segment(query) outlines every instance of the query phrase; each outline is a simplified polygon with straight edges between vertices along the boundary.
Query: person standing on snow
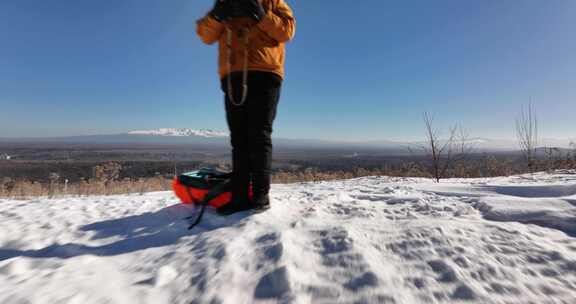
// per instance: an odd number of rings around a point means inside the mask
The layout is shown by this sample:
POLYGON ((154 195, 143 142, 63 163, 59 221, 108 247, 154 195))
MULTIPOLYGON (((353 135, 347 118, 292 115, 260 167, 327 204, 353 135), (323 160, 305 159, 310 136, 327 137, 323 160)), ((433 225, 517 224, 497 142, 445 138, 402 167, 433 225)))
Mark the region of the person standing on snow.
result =
POLYGON ((219 74, 225 98, 226 119, 229 128, 232 148, 232 202, 218 209, 218 213, 226 215, 249 209, 264 210, 270 207, 269 193, 271 180, 272 144, 271 135, 284 74, 285 50, 285 43, 293 38, 295 31, 295 20, 291 9, 284 0, 216 0, 213 9, 204 17, 197 22, 197 34, 205 44, 219 43, 219 74), (249 194, 250 184, 253 192, 251 201, 249 194))

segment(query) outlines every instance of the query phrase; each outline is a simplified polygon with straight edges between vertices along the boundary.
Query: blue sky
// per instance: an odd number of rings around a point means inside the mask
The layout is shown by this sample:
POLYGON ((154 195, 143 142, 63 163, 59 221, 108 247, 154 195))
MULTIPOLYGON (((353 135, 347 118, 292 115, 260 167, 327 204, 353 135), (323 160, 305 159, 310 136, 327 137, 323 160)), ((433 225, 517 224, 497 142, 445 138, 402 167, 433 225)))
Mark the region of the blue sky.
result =
MULTIPOLYGON (((510 138, 514 136, 514 118, 531 97, 539 115, 542 136, 576 138, 576 1, 571 0, 383 1, 289 1, 297 18, 297 37, 287 47, 287 73, 275 128, 276 137, 340 139, 346 140, 415 139, 423 137, 422 112, 427 110, 435 114, 439 127, 461 122, 473 136, 510 138)), ((218 83, 215 46, 204 46, 195 35, 195 21, 211 7, 212 0, 76 0, 1 0, 0 8, 0 136, 45 136, 123 132, 128 130, 167 127, 208 128, 226 130, 222 97, 218 83)))

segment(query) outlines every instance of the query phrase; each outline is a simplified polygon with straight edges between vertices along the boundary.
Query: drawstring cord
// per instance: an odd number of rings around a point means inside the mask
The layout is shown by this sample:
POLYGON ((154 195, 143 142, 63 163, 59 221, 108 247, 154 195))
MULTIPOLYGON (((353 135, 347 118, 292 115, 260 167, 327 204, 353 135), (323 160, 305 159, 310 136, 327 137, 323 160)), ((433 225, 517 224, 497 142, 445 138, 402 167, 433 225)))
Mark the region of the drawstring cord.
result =
POLYGON ((227 91, 228 97, 231 103, 236 106, 242 106, 245 102, 247 97, 248 91, 248 70, 249 34, 250 30, 249 28, 245 28, 241 30, 243 35, 244 41, 244 59, 242 73, 242 91, 241 98, 240 102, 236 102, 234 98, 231 73, 232 71, 232 57, 233 53, 232 46, 232 30, 230 27, 226 27, 227 35, 227 41, 226 45, 227 51, 227 67, 229 74, 227 78, 227 91))

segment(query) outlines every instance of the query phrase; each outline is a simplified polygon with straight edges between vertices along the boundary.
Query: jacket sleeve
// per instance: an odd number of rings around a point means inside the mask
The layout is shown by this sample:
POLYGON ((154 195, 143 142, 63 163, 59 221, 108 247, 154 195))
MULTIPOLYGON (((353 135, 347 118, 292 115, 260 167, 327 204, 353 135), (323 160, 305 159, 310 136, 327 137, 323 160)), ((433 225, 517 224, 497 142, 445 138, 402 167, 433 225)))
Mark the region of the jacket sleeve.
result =
POLYGON ((224 28, 223 24, 219 22, 211 16, 205 16, 205 17, 197 21, 197 33, 201 40, 206 44, 212 44, 220 39, 224 28))
POLYGON ((284 0, 273 0, 273 7, 269 10, 265 16, 258 24, 259 28, 271 37, 279 42, 286 42, 292 39, 295 33, 295 19, 291 9, 284 0))

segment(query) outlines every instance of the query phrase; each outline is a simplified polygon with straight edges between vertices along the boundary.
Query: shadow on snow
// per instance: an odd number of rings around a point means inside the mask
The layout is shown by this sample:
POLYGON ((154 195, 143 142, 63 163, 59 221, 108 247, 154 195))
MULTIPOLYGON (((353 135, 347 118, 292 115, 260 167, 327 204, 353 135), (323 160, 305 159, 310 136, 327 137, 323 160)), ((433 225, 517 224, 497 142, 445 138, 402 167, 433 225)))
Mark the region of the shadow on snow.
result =
POLYGON ((108 244, 95 246, 75 243, 61 244, 56 243, 38 250, 24 250, 0 248, 0 261, 16 257, 49 258, 69 258, 84 255, 111 256, 123 254, 154 248, 169 246, 177 243, 181 238, 193 236, 203 232, 236 225, 250 214, 245 212, 226 217, 217 216, 212 210, 208 209, 201 223, 192 230, 187 230, 189 223, 184 218, 190 215, 195 216, 197 211, 193 208, 182 204, 177 204, 162 209, 156 212, 150 212, 123 218, 102 221, 82 226, 79 230, 87 232, 94 232, 91 240, 101 240, 109 238, 116 239, 108 244))

